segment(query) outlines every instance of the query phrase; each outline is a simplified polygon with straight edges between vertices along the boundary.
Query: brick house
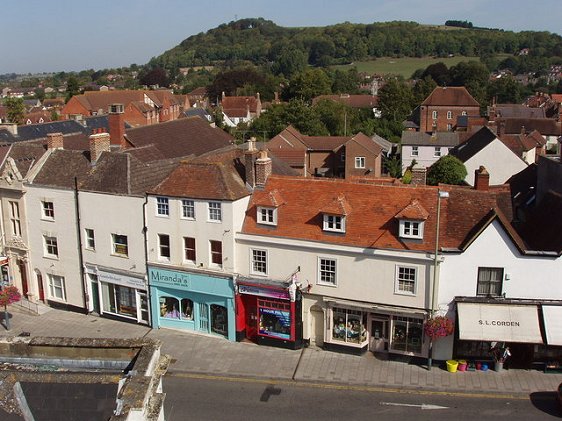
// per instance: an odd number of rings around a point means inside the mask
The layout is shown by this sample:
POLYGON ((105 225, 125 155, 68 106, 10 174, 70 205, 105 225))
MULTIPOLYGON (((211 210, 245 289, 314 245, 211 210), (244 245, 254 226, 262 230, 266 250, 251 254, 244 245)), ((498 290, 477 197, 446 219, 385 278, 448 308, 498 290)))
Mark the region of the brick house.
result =
POLYGON ((235 127, 240 123, 250 123, 254 118, 258 118, 261 114, 262 110, 262 104, 260 99, 260 95, 258 92, 255 97, 253 96, 226 96, 223 91, 222 96, 221 104, 224 121, 225 124, 230 127, 235 127))
POLYGON ((480 105, 470 94, 464 87, 437 87, 433 91, 424 101, 419 108, 420 118, 420 131, 428 132, 437 131, 453 131, 457 124, 458 117, 463 116, 479 116, 480 112, 480 105))

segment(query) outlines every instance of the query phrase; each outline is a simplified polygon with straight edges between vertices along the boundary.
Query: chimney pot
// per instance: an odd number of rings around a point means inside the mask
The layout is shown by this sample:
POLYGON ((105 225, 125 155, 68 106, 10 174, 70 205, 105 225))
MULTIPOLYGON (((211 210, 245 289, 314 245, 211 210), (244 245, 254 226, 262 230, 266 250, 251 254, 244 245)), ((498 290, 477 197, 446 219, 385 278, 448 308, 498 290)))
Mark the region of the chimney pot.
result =
POLYGON ((263 150, 259 152, 259 157, 256 161, 255 166, 256 164, 256 186, 265 186, 267 180, 272 172, 272 160, 268 156, 267 150, 263 150))
POLYGON ((90 160, 92 164, 95 164, 103 152, 110 152, 111 148, 110 134, 103 132, 96 133, 89 136, 90 154, 90 160))

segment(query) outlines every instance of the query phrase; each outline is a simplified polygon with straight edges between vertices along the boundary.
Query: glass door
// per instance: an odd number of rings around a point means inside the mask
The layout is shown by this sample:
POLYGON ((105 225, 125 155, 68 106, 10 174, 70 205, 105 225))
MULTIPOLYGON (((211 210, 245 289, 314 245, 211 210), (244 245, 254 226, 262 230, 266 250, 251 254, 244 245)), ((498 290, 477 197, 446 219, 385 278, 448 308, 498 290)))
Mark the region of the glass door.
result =
POLYGON ((143 323, 149 324, 149 316, 148 301, 146 292, 140 292, 139 290, 138 295, 138 301, 140 304, 138 307, 137 311, 138 311, 137 315, 138 321, 139 319, 141 323, 143 323))
POLYGON ((371 320, 371 333, 370 350, 374 352, 381 352, 388 351, 388 319, 376 318, 371 320))
POLYGON ((200 303, 198 304, 199 308, 199 330, 203 332, 209 332, 209 311, 208 306, 204 303, 200 303))

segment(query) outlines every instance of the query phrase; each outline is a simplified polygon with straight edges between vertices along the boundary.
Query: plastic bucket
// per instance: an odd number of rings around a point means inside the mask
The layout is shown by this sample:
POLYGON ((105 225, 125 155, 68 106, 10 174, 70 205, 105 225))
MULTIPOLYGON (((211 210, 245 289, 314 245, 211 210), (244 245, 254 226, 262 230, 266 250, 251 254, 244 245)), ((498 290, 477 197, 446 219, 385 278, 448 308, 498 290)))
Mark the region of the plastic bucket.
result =
POLYGON ((458 371, 459 371, 463 372, 467 370, 467 364, 465 363, 460 363, 459 361, 458 367, 458 371))
POLYGON ((488 364, 484 363, 482 363, 481 366, 481 371, 487 371, 489 368, 488 364))
POLYGON ((448 360, 446 361, 447 371, 453 373, 457 371, 458 363, 456 360, 448 360))
POLYGON ((476 362, 476 370, 481 370, 482 364, 481 362, 476 362))

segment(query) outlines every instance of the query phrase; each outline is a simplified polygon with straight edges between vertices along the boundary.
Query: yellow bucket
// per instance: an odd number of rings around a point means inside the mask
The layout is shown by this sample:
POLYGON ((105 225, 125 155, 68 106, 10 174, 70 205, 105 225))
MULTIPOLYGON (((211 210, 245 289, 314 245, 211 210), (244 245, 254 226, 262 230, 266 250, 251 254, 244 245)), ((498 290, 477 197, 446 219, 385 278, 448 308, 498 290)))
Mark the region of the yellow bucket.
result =
POLYGON ((448 372, 455 373, 457 370, 458 365, 458 361, 454 360, 447 360, 446 362, 447 370, 448 372))

